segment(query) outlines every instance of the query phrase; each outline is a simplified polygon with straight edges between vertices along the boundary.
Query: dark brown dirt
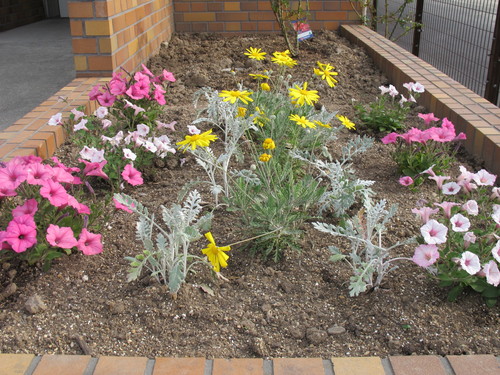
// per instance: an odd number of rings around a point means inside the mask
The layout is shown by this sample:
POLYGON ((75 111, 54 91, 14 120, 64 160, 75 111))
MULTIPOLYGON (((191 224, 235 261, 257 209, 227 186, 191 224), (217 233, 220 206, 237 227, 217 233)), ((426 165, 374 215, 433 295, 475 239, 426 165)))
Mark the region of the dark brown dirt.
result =
MULTIPOLYGON (((135 217, 119 211, 106 225, 104 236, 105 251, 99 256, 87 257, 77 254, 59 260, 48 273, 20 266, 3 264, 0 279, 2 289, 14 282, 18 290, 0 302, 0 352, 82 354, 76 336, 88 344, 93 355, 107 355, 242 357, 310 357, 430 354, 500 354, 500 307, 487 308, 476 294, 463 294, 457 303, 446 302, 446 290, 441 289, 414 264, 407 262, 388 275, 381 289, 350 299, 347 288, 350 272, 345 265, 330 262, 327 246, 341 243, 306 226, 302 253, 286 252, 284 261, 276 264, 252 257, 240 248, 232 249, 228 268, 222 271, 228 282, 214 280, 207 269, 200 267, 191 275, 175 300, 170 298, 164 287, 145 278, 140 282, 126 283, 127 263, 123 257, 136 255, 141 249, 134 236, 135 217), (37 294, 47 307, 36 315, 25 311, 26 299, 37 294), (202 286, 209 286, 214 295, 207 293, 202 286)), ((170 92, 164 120, 179 121, 173 138, 179 140, 194 117, 192 95, 200 86, 211 86, 217 89, 235 89, 236 82, 231 70, 240 78, 256 71, 257 65, 242 54, 250 45, 271 52, 285 49, 280 36, 251 35, 224 39, 213 35, 177 35, 148 64, 156 73, 165 68, 174 73, 177 79, 170 92)), ((339 73, 339 84, 334 90, 314 79, 314 88, 319 90, 322 104, 355 120, 352 99, 365 103, 374 99, 381 84, 389 83, 363 51, 332 32, 325 31, 303 44, 298 66, 294 70, 294 81, 310 80, 315 61, 332 63, 339 73)), ((377 142, 373 148, 355 162, 359 177, 377 181, 373 187, 379 197, 399 205, 399 213, 391 226, 387 240, 393 242, 416 234, 419 226, 410 211, 417 199, 433 197, 433 185, 427 184, 417 194, 399 185, 395 165, 389 155, 390 147, 377 142)), ((201 170, 191 158, 181 169, 175 157, 164 166, 151 169, 146 185, 126 191, 153 209, 175 201, 180 188, 201 170)), ((236 217, 218 209, 212 231, 221 245, 241 239, 236 217)), ((395 255, 412 256, 412 248, 407 247, 395 255)), ((69 144, 59 151, 62 156, 72 153, 69 144)), ((201 241, 192 248, 201 249, 205 243, 201 241)), ((250 88, 253 83, 244 78, 244 84, 250 88)), ((408 123, 417 121, 414 115, 418 107, 408 123)), ((350 136, 346 130, 342 138, 350 136)))

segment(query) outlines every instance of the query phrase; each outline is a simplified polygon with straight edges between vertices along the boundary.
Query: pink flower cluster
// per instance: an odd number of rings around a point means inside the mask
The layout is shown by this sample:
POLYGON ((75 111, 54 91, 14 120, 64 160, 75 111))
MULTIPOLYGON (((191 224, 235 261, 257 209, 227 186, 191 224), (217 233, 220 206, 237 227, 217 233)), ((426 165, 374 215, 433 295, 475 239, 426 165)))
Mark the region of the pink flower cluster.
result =
MULTIPOLYGON (((406 143, 410 144, 414 142, 424 144, 430 140, 437 142, 444 143, 453 141, 464 140, 466 139, 466 135, 462 132, 457 135, 455 129, 454 124, 445 117, 442 121, 441 127, 431 127, 424 130, 416 128, 412 128, 407 132, 403 134, 399 134, 394 132, 390 133, 381 139, 382 143, 387 144, 396 143, 397 139, 399 138, 403 139, 406 143)), ((437 120, 433 116, 433 121, 437 120)))
POLYGON ((136 72, 133 77, 133 80, 128 81, 120 73, 114 73, 112 78, 107 86, 95 85, 89 94, 90 100, 97 100, 101 106, 107 107, 111 107, 116 100, 118 96, 124 96, 136 100, 147 99, 154 100, 161 105, 166 105, 165 95, 165 91, 162 84, 166 81, 171 82, 175 82, 175 78, 173 74, 165 70, 160 75, 156 76, 142 63, 142 71, 136 72))
MULTIPOLYGON (((5 230, 0 231, 0 249, 10 249, 18 253, 24 252, 39 242, 37 237, 40 233, 35 218, 43 199, 47 200, 51 206, 56 207, 59 211, 71 206, 75 214, 87 215, 91 213, 89 207, 77 201, 75 197, 68 192, 72 186, 82 184, 81 178, 72 174, 81 171, 77 168, 71 168, 67 167, 54 157, 55 166, 42 163, 42 159, 34 156, 27 157, 17 157, 6 163, 0 169, 0 199, 4 199, 18 195, 18 191, 35 191, 36 198, 26 199, 23 203, 12 210, 12 218, 5 230), (33 186, 29 189, 22 184, 33 186)), ((87 229, 83 229, 78 240, 74 237, 72 228, 50 224, 45 233, 45 238, 50 245, 65 249, 76 247, 86 255, 96 254, 102 252, 101 235, 88 232, 87 229)))

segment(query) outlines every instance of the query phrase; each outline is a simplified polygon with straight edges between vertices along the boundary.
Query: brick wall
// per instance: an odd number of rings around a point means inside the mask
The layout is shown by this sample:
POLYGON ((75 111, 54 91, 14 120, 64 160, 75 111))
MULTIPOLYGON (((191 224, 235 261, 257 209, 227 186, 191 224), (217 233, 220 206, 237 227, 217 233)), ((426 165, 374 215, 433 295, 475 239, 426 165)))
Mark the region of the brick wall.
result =
POLYGON ((69 14, 76 74, 77 77, 101 76, 111 76, 112 72, 122 67, 129 71, 134 71, 156 51, 162 42, 169 39, 173 31, 173 0, 81 0, 69 2, 69 14))
POLYGON ((43 0, 0 0, 0 31, 3 31, 34 22, 42 20, 45 15, 43 4, 43 0))
MULTIPOLYGON (((272 11, 269 0, 242 0, 238 1, 224 0, 174 0, 174 7, 175 31, 180 32, 216 32, 220 33, 229 32, 233 33, 244 32, 254 33, 259 32, 275 32, 280 30, 272 11)), ((335 30, 339 28, 340 24, 359 23, 359 19, 350 4, 349 0, 309 0, 310 13, 308 20, 313 30, 324 29, 335 30)))

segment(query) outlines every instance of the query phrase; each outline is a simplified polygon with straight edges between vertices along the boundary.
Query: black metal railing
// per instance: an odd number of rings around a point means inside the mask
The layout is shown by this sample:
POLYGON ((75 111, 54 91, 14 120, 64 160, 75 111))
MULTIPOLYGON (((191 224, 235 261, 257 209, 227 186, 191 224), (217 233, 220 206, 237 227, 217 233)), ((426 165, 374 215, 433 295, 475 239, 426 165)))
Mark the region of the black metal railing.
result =
MULTIPOLYGON (((403 16, 408 15, 424 26, 415 29, 394 41, 399 45, 426 61, 454 79, 491 102, 499 105, 500 70, 500 0, 415 0, 406 6, 403 16)), ((403 4, 404 0, 388 0, 389 12, 394 12, 403 4)), ((377 14, 379 17, 385 13, 385 0, 378 0, 377 14)), ((404 29, 396 24, 396 31, 393 35, 393 39, 404 33, 404 29)), ((383 34, 386 26, 380 23, 377 26, 377 31, 383 34)))

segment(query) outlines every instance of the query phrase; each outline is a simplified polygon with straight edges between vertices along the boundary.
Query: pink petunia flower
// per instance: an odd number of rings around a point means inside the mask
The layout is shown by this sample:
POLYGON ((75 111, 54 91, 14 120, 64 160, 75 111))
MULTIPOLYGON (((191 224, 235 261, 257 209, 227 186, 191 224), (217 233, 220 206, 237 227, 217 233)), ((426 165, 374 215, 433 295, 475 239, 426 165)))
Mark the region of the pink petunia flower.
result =
POLYGON ((9 224, 6 229, 6 233, 3 240, 7 242, 17 254, 25 251, 37 243, 36 234, 36 227, 30 225, 33 220, 30 215, 22 215, 24 216, 15 217, 9 224))
POLYGON ((77 108, 73 108, 71 111, 71 112, 74 116, 73 120, 76 121, 77 121, 84 116, 85 116, 85 113, 76 109, 77 108))
POLYGON ((27 172, 24 166, 14 160, 9 161, 5 167, 0 169, 0 186, 7 186, 13 189, 15 189, 23 182, 27 179, 27 172))
POLYGON ((142 70, 142 72, 146 75, 147 75, 152 78, 154 77, 153 73, 147 68, 145 64, 141 64, 142 70))
POLYGON ((43 184, 40 190, 40 195, 48 199, 51 204, 56 207, 60 207, 66 205, 68 202, 68 194, 64 188, 61 184, 52 180, 46 180, 43 184))
POLYGON ((470 245, 471 243, 475 243, 477 238, 476 239, 476 235, 472 232, 466 232, 463 239, 464 241, 464 248, 467 249, 470 245))
POLYGON ((51 179, 53 175, 52 167, 39 163, 35 163, 37 164, 32 164, 28 166, 27 171, 28 172, 27 179, 28 184, 33 185, 42 185, 42 182, 46 180, 51 179))
POLYGON ((102 94, 101 90, 101 86, 97 85, 95 85, 91 90, 88 95, 90 100, 97 100, 100 95, 102 94))
POLYGON ((399 184, 403 185, 404 186, 408 186, 414 183, 413 179, 409 176, 404 176, 399 179, 399 184))
POLYGON ((108 115, 108 111, 107 107, 101 106, 94 112, 94 113, 97 118, 102 119, 106 116, 108 115))
POLYGON ((477 189, 477 185, 468 180, 464 180, 466 179, 462 180, 458 180, 457 182, 458 184, 461 188, 463 192, 467 194, 471 192, 473 190, 477 189))
POLYGON ((175 82, 176 80, 173 74, 173 73, 166 71, 168 70, 163 69, 163 71, 161 75, 160 74, 160 79, 164 81, 175 82))
POLYGON ((117 96, 125 94, 125 93, 127 89, 126 82, 122 80, 116 80, 112 79, 109 83, 109 89, 111 94, 117 96))
POLYGON ((477 202, 474 200, 468 200, 467 202, 462 205, 462 209, 464 209, 468 214, 473 216, 477 216, 479 212, 479 208, 477 202))
POLYGON ((428 174, 432 177, 436 177, 436 175, 434 171, 433 172, 433 168, 435 165, 433 164, 432 166, 425 170, 420 173, 423 174, 428 174))
POLYGON ((434 203, 434 205, 442 208, 446 218, 450 218, 451 216, 451 211, 454 206, 459 206, 460 204, 453 202, 443 201, 445 202, 439 203, 434 203))
POLYGON ((430 215, 436 214, 439 210, 440 209, 433 209, 429 207, 426 206, 419 209, 415 208, 412 209, 411 212, 417 215, 421 218, 423 224, 425 224, 429 221, 430 215))
POLYGON ((463 166, 459 166, 459 169, 461 173, 459 177, 458 176, 457 181, 465 180, 470 181, 474 178, 475 174, 469 171, 463 166))
POLYGON ((107 163, 106 159, 101 162, 88 162, 84 160, 80 159, 78 160, 86 165, 82 173, 86 176, 94 176, 101 177, 106 179, 110 179, 102 169, 107 163))
POLYGON ((74 235, 72 228, 68 227, 60 227, 51 223, 47 229, 46 240, 53 246, 65 249, 70 249, 77 246, 77 241, 74 235))
POLYGON ((131 164, 127 164, 124 169, 121 175, 122 175, 123 179, 133 186, 135 186, 143 184, 143 180, 140 172, 134 168, 131 164))
POLYGON ((448 228, 434 219, 430 219, 426 224, 422 226, 420 230, 425 242, 428 244, 438 244, 445 243, 447 234, 448 228))
POLYGON ((112 121, 108 119, 104 119, 101 121, 103 129, 107 129, 108 128, 112 125, 112 121))
POLYGON ((175 131, 175 127, 174 127, 177 122, 175 121, 172 122, 167 124, 160 121, 156 120, 156 122, 158 129, 165 128, 167 128, 173 131, 175 131))
POLYGON ((455 132, 445 128, 432 128, 434 129, 430 136, 431 139, 437 142, 444 143, 454 140, 455 136, 455 132))
POLYGON ((500 271, 495 261, 491 260, 491 261, 484 265, 482 271, 485 275, 487 280, 487 283, 496 287, 500 284, 500 271))
POLYGON ((160 85, 154 84, 155 89, 153 93, 154 98, 157 102, 157 103, 161 105, 165 105, 166 103, 165 97, 164 95, 166 92, 160 85))
POLYGON ((442 186, 442 193, 445 195, 455 195, 460 191, 461 187, 460 185, 459 185, 455 182, 448 182, 442 186))
MULTIPOLYGON (((432 175, 432 174, 427 178, 433 180, 436 182, 437 186, 438 189, 441 190, 443 185, 443 182, 451 178, 450 177, 450 176, 432 175)), ((421 173, 425 173, 430 170, 432 171, 432 167, 425 171, 421 173)))
POLYGON ((425 125, 429 125, 431 122, 435 121, 439 121, 439 118, 435 117, 433 113, 423 114, 424 113, 419 113, 418 116, 420 118, 423 120, 424 120, 425 125))
MULTIPOLYGON (((129 213, 130 213, 134 212, 132 210, 128 208, 129 207, 120 203, 114 198, 113 199, 113 203, 114 201, 115 207, 116 209, 123 210, 129 213)), ((134 207, 134 205, 131 206, 134 207)))
POLYGON ((16 196, 17 194, 16 190, 15 189, 12 184, 7 184, 9 185, 0 185, 0 198, 5 197, 16 196))
POLYGON ((461 214, 455 214, 454 216, 450 218, 450 221, 452 225, 452 230, 456 232, 466 232, 468 231, 470 227, 470 223, 469 219, 461 214))
POLYGON ((116 100, 116 98, 114 95, 107 91, 105 91, 105 92, 98 96, 97 99, 100 105, 103 106, 107 107, 111 107, 116 100))
POLYGON ((422 244, 417 247, 412 258, 413 262, 422 267, 427 268, 433 264, 439 259, 440 255, 437 246, 433 244, 422 244))
POLYGON ((411 91, 418 93, 423 93, 425 91, 425 87, 421 84, 419 82, 414 82, 411 91))
POLYGON ((86 125, 88 122, 88 120, 86 119, 80 119, 82 120, 78 123, 74 125, 73 131, 76 132, 80 130, 84 130, 86 131, 90 130, 86 127, 86 125))
POLYGON ((473 179, 479 186, 493 186, 495 182, 497 176, 489 173, 489 172, 483 169, 474 174, 473 179))
POLYGON ((57 157, 52 157, 51 160, 55 163, 57 167, 64 169, 65 171, 69 173, 78 172, 80 171, 80 168, 76 167, 68 167, 61 163, 57 157))
POLYGON ((94 234, 89 232, 85 227, 80 234, 77 244, 77 248, 81 251, 86 255, 93 255, 101 253, 103 249, 101 241, 101 234, 94 234))
POLYGON ((15 217, 26 215, 34 216, 38 209, 38 202, 34 199, 30 199, 25 201, 24 205, 19 206, 12 210, 12 216, 15 217))
POLYGON ((55 167, 53 168, 52 169, 52 174, 51 179, 56 182, 63 183, 74 183, 75 179, 76 178, 64 169, 59 167, 55 167))
POLYGON ((460 259, 460 265, 465 271, 471 275, 474 275, 478 273, 481 269, 479 257, 475 254, 469 251, 465 251, 460 259))
POLYGON ((137 127, 137 134, 142 137, 144 137, 148 134, 150 130, 149 126, 148 126, 144 124, 138 124, 137 127))

